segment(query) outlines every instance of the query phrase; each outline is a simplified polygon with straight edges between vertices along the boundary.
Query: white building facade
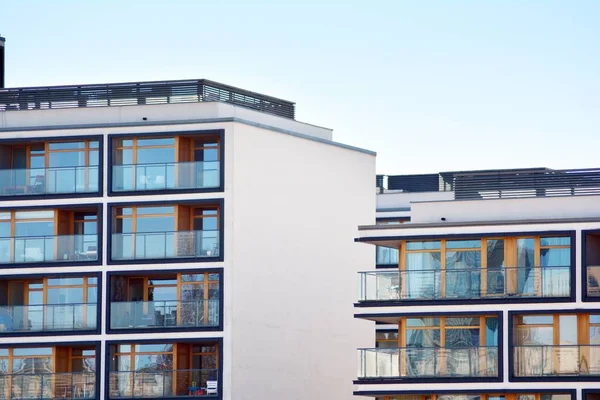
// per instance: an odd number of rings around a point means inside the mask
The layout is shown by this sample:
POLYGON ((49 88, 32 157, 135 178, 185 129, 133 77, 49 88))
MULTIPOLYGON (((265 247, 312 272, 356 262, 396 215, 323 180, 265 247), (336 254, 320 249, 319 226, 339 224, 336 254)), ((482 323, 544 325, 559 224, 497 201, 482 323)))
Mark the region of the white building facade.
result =
POLYGON ((331 130, 296 121, 292 103, 206 80, 59 87, 0 89, 0 371, 1 391, 6 398, 121 399, 201 397, 224 399, 353 399, 351 382, 355 375, 354 344, 371 338, 371 328, 351 317, 356 283, 352 275, 373 260, 374 249, 353 244, 357 225, 375 222, 375 199, 372 188, 375 171, 375 153, 333 142, 331 130))
POLYGON ((395 188, 378 195, 377 225, 360 226, 357 242, 378 246, 377 269, 359 273, 359 297, 355 305, 355 318, 375 322, 376 338, 359 349, 358 377, 355 381, 355 394, 385 400, 473 400, 595 399, 599 394, 600 368, 599 246, 600 242, 600 170, 531 170, 456 172, 436 175, 433 186, 414 184, 432 177, 389 177, 388 185, 395 188))

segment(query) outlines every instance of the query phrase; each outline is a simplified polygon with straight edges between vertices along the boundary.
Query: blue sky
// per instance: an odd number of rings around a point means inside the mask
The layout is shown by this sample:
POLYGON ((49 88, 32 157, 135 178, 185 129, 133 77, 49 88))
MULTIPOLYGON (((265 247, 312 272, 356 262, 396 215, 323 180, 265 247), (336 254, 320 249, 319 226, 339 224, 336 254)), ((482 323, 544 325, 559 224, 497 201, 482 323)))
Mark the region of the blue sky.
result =
POLYGON ((7 38, 7 87, 194 78, 207 78, 297 102, 297 120, 334 128, 334 140, 378 151, 378 173, 397 174, 473 169, 532 167, 569 168, 600 167, 600 1, 505 0, 319 1, 112 0, 53 0, 0 0, 0 34, 7 38))

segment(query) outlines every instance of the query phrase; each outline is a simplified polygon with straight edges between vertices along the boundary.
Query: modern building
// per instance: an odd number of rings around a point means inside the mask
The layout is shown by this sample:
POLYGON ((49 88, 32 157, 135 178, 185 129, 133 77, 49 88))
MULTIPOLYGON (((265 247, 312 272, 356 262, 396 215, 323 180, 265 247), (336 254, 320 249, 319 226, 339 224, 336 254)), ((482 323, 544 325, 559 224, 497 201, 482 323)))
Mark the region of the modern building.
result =
POLYGON ((358 375, 354 394, 384 400, 596 400, 600 395, 600 273, 600 170, 556 170, 540 169, 452 172, 431 175, 378 177, 377 225, 359 226, 358 246, 374 245, 378 247, 375 270, 359 272, 359 294, 355 306, 355 318, 375 322, 373 338, 358 350, 358 375))
POLYGON ((375 221, 375 153, 334 142, 331 130, 295 120, 295 103, 206 80, 0 89, 0 370, 0 398, 109 399, 205 397, 223 399, 353 399, 351 382, 355 374, 354 343, 371 337, 371 329, 352 318, 356 273, 372 259, 375 250, 353 244, 357 225, 375 221))

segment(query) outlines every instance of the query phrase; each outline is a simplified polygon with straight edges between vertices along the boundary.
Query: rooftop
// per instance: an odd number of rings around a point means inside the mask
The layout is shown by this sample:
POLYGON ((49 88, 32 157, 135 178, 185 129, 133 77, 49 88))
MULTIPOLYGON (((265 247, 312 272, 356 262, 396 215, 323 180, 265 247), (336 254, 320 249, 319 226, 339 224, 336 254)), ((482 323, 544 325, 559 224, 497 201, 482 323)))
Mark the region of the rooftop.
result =
POLYGON ((38 87, 0 88, 0 111, 11 111, 41 109, 53 109, 99 107, 115 107, 133 105, 167 104, 201 102, 221 102, 243 107, 291 119, 295 119, 295 103, 285 100, 238 88, 205 79, 185 80, 121 83, 78 85, 38 87))

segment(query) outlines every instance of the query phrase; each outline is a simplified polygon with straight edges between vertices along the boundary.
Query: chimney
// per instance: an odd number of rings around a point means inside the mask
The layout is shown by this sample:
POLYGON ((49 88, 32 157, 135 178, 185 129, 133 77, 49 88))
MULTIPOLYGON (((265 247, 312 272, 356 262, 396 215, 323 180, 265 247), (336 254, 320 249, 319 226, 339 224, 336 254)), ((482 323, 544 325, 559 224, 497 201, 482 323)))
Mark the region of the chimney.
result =
POLYGON ((5 40, 6 39, 1 36, 0 37, 0 89, 6 88, 5 87, 5 40))

